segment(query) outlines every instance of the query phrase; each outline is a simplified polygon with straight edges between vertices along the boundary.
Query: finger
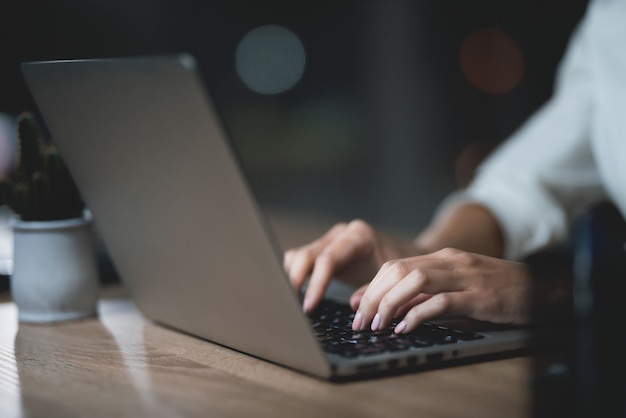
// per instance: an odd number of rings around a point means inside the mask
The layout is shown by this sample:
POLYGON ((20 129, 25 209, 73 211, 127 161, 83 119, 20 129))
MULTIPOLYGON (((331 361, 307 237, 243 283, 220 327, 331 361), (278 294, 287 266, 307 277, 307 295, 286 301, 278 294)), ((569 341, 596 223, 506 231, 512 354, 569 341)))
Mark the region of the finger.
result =
POLYGON ((295 249, 289 249, 284 252, 283 257, 283 268, 287 273, 289 270, 289 266, 290 268, 292 258, 295 251, 295 249))
POLYGON ((378 324, 380 328, 386 327, 393 319, 397 311, 416 297, 422 294, 428 294, 432 295, 442 293, 465 291, 466 282, 455 272, 447 270, 440 270, 433 268, 424 268, 420 267, 412 270, 406 276, 390 289, 381 297, 377 308, 378 324))
POLYGON ((395 315, 394 313, 394 318, 403 318, 410 309, 419 304, 431 298, 434 295, 423 293, 418 295, 413 298, 396 310, 395 315))
MULTIPOLYGON (((363 294, 355 295, 355 303, 358 298, 358 310, 355 316, 358 320, 353 323, 352 329, 365 329, 369 326, 374 330, 383 328, 391 322, 399 309, 421 293, 428 293, 433 294, 444 290, 449 291, 462 289, 456 280, 457 274, 453 273, 457 267, 453 259, 463 251, 449 248, 430 254, 385 262, 363 294), (392 293, 390 298, 383 300, 390 291, 401 283, 403 284, 392 293), (440 276, 447 280, 440 280, 440 276)), ((416 303, 421 302, 431 296, 416 299, 416 303)))
POLYGON ((394 327, 394 332, 399 334, 411 332, 425 321, 445 315, 463 315, 467 316, 471 308, 471 303, 466 292, 450 292, 448 293, 441 293, 437 294, 420 304, 416 305, 408 311, 402 320, 394 327))
POLYGON ((296 250, 291 254, 289 270, 287 272, 292 285, 299 292, 313 267, 315 259, 315 254, 307 247, 303 247, 303 248, 296 250))
POLYGON ((303 307, 306 312, 314 308, 323 297, 330 281, 335 273, 350 262, 367 255, 372 252, 372 240, 360 233, 359 228, 354 228, 354 222, 351 222, 348 227, 341 231, 316 259, 305 296, 303 307))
POLYGON ((364 292, 360 298, 357 312, 353 324, 353 330, 363 330, 370 326, 373 330, 378 329, 379 317, 373 325, 372 322, 378 310, 377 308, 382 297, 394 286, 403 279, 406 274, 410 271, 407 258, 402 260, 396 260, 385 262, 379 271, 364 292))
POLYGON ((449 257, 426 255, 391 261, 385 263, 362 297, 359 307, 362 330, 371 323, 373 330, 379 329, 389 324, 392 320, 396 311, 403 305, 413 298, 421 293, 427 293, 434 294, 443 291, 451 291, 462 290, 457 277, 453 272, 449 257))
POLYGON ((325 234, 320 238, 307 245, 294 249, 289 250, 285 253, 284 262, 284 267, 293 286, 299 291, 304 283, 307 277, 311 272, 317 257, 329 243, 333 241, 337 235, 341 233, 346 227, 346 223, 340 223, 335 225, 325 234))

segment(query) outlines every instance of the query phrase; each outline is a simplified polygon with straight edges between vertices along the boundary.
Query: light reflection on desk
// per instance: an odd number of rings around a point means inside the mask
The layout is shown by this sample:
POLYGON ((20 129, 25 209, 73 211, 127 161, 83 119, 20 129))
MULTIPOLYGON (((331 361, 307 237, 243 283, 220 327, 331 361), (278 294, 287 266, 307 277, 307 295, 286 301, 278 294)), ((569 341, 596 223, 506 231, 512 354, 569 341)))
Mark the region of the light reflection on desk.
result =
POLYGON ((15 215, 6 207, 0 205, 0 275, 8 276, 12 273, 13 265, 13 233, 10 224, 10 220, 15 215))
MULTIPOLYGON (((14 352, 19 381, 22 416, 84 416, 87 404, 89 412, 118 410, 130 415, 148 415, 149 410, 145 409, 140 394, 132 395, 140 389, 130 377, 133 372, 132 368, 125 365, 125 357, 115 338, 97 318, 54 324, 19 324, 15 335, 14 352)), ((142 347, 135 343, 134 348, 141 352, 142 347)), ((141 331, 138 338, 142 338, 141 331)))
POLYGON ((146 415, 153 416, 163 415, 176 417, 176 412, 165 403, 156 398, 152 385, 151 375, 147 358, 144 336, 145 322, 139 315, 127 315, 124 319, 124 329, 120 327, 120 316, 110 315, 110 313, 117 312, 122 315, 124 311, 133 311, 130 300, 123 299, 107 305, 101 304, 99 308, 102 314, 100 322, 116 342, 121 357, 137 395, 137 399, 141 404, 143 410, 146 415))
POLYGON ((0 324, 0 357, 2 364, 0 371, 0 416, 4 417, 8 417, 21 409, 20 404, 20 384, 17 363, 16 365, 14 350, 14 342, 17 331, 17 310, 14 304, 0 304, 0 317, 2 321, 0 324))

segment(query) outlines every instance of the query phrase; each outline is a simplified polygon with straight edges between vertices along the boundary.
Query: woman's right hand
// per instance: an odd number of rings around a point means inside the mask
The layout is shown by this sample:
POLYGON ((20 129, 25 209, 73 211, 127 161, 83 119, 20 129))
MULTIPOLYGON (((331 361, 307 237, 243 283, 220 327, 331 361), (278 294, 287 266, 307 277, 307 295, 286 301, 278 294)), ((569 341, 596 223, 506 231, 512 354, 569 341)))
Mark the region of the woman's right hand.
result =
POLYGON ((364 221, 356 220, 347 223, 338 223, 320 238, 307 245, 286 251, 284 258, 284 266, 292 284, 296 290, 300 291, 306 280, 310 277, 303 304, 303 311, 308 312, 314 309, 323 297, 331 279, 336 278, 355 286, 359 286, 369 283, 375 276, 384 263, 389 260, 404 258, 421 254, 414 243, 395 239, 388 236, 376 230, 364 221))

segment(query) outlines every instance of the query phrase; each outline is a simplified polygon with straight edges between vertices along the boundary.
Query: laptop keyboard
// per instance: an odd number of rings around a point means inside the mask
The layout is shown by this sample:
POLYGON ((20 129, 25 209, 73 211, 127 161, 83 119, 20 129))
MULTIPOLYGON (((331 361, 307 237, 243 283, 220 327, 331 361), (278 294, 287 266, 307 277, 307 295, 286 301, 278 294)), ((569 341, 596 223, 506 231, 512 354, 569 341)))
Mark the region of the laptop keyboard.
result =
POLYGON ((483 335, 451 328, 429 322, 425 322, 415 330, 406 334, 394 334, 393 329, 398 322, 394 322, 386 329, 374 331, 367 330, 361 331, 355 331, 351 329, 354 313, 349 305, 325 299, 316 310, 309 315, 317 338, 327 352, 350 358, 398 351, 413 350, 435 345, 452 344, 460 342, 484 338, 483 335))

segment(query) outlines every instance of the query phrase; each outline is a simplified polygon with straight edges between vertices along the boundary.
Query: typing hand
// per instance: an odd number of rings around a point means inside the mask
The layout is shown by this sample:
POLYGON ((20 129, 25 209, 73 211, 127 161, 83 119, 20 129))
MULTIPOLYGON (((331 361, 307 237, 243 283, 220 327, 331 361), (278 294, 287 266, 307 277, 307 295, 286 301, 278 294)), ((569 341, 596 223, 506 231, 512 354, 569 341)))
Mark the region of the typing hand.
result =
POLYGON ((353 322, 353 330, 362 330, 368 328, 375 330, 384 328, 390 325, 394 317, 403 319, 395 326, 395 333, 409 332, 426 320, 445 315, 459 315, 496 323, 526 324, 530 319, 531 278, 526 265, 453 249, 444 249, 431 254, 386 262, 372 281, 355 292, 351 299, 351 306, 358 309, 353 322))
POLYGON ((286 252, 284 258, 284 266, 293 286, 299 291, 308 277, 310 278, 303 304, 303 310, 309 312, 314 309, 322 298, 332 278, 337 278, 356 286, 368 283, 376 274, 385 261, 418 254, 417 248, 411 243, 393 239, 373 228, 368 224, 360 220, 356 220, 349 223, 337 224, 319 239, 309 244, 286 252))

